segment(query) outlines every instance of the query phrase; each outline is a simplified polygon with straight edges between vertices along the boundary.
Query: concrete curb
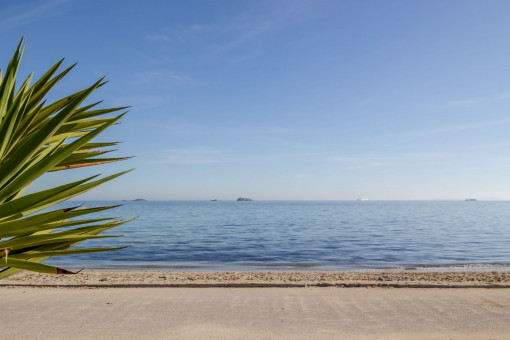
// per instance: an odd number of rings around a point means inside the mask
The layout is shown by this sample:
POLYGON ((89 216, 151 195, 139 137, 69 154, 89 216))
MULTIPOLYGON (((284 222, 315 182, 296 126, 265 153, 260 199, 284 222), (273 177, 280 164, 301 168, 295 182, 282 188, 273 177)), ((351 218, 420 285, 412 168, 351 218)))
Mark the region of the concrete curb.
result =
POLYGON ((360 283, 338 282, 336 283, 204 283, 200 284, 182 283, 154 284, 73 284, 67 284, 63 285, 53 284, 14 284, 10 283, 4 284, 0 284, 0 287, 11 288, 66 288, 70 289, 77 288, 172 288, 323 288, 327 287, 346 288, 443 288, 481 288, 486 289, 499 288, 510 289, 510 284, 463 284, 405 283, 382 283, 372 282, 360 283))

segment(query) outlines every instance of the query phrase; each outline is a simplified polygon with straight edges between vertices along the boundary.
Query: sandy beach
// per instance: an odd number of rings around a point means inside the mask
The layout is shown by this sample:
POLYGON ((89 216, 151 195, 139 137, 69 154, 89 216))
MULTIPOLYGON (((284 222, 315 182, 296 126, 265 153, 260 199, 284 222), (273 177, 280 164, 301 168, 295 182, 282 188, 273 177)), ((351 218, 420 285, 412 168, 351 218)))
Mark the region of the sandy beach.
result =
POLYGON ((259 272, 251 272, 245 271, 231 272, 149 271, 137 270, 131 271, 119 270, 115 271, 107 270, 86 270, 74 275, 51 275, 26 272, 22 272, 0 281, 0 286, 27 286, 50 287, 56 286, 89 287, 218 287, 367 287, 381 287, 452 288, 510 288, 510 271, 458 271, 454 272, 401 270, 347 271, 314 271, 287 272, 281 271, 259 272))
POLYGON ((279 339, 510 339, 510 273, 505 271, 497 272, 295 272, 184 272, 158 271, 105 271, 95 270, 73 275, 50 275, 22 273, 0 282, 0 297, 4 311, 0 324, 3 338, 19 339, 279 339))

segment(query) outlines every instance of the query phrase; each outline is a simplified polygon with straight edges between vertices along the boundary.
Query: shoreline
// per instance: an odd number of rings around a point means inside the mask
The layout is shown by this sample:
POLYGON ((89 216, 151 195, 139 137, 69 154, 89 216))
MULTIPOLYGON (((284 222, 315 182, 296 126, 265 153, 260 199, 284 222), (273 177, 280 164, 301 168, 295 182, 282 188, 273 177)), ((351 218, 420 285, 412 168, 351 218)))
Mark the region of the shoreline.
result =
POLYGON ((95 288, 121 288, 126 287, 137 288, 180 287, 193 288, 218 287, 245 288, 279 287, 283 288, 300 287, 376 287, 399 288, 510 288, 510 271, 458 271, 448 272, 438 271, 434 272, 426 271, 326 271, 223 271, 208 272, 202 271, 176 271, 154 270, 137 271, 117 270, 92 270, 88 269, 74 275, 58 275, 21 272, 0 281, 0 287, 49 287, 78 288, 82 287, 95 288))
POLYGON ((495 271, 510 271, 510 263, 476 263, 454 264, 425 264, 392 266, 361 266, 339 267, 326 265, 322 265, 315 263, 276 263, 271 265, 255 263, 234 265, 232 266, 219 266, 208 264, 193 264, 155 265, 118 265, 114 266, 110 265, 99 266, 89 265, 83 261, 82 262, 70 264, 48 262, 47 264, 53 265, 71 270, 79 270, 83 268, 93 271, 152 271, 157 272, 161 271, 184 272, 383 272, 439 272, 472 272, 495 271))

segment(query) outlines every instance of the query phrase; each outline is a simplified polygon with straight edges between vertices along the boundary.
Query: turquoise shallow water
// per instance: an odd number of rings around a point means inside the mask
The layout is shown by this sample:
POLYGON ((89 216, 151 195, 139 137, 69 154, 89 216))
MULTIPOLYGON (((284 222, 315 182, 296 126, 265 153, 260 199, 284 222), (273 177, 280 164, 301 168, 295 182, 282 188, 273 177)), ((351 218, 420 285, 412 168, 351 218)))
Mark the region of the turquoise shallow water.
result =
POLYGON ((447 266, 490 267, 495 265, 506 267, 510 266, 510 202, 382 201, 260 201, 246 202, 224 201, 150 201, 146 202, 69 202, 59 205, 68 207, 83 203, 90 206, 121 204, 125 205, 95 216, 140 217, 136 220, 104 234, 122 234, 128 236, 84 243, 79 247, 133 245, 129 248, 113 252, 78 255, 48 259, 45 263, 69 267, 106 268, 147 268, 209 270, 293 270, 355 269, 424 266, 447 266))

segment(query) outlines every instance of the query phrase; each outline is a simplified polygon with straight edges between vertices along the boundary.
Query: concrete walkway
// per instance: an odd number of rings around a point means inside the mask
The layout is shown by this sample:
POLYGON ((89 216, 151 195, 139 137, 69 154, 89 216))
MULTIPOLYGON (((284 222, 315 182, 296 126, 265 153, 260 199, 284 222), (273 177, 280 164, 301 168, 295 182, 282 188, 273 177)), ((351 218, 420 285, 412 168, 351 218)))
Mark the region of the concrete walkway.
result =
POLYGON ((54 288, 4 288, 0 289, 2 312, 0 319, 0 338, 5 339, 445 339, 510 339, 510 289, 441 289, 335 288, 112 288, 98 289, 54 288))

